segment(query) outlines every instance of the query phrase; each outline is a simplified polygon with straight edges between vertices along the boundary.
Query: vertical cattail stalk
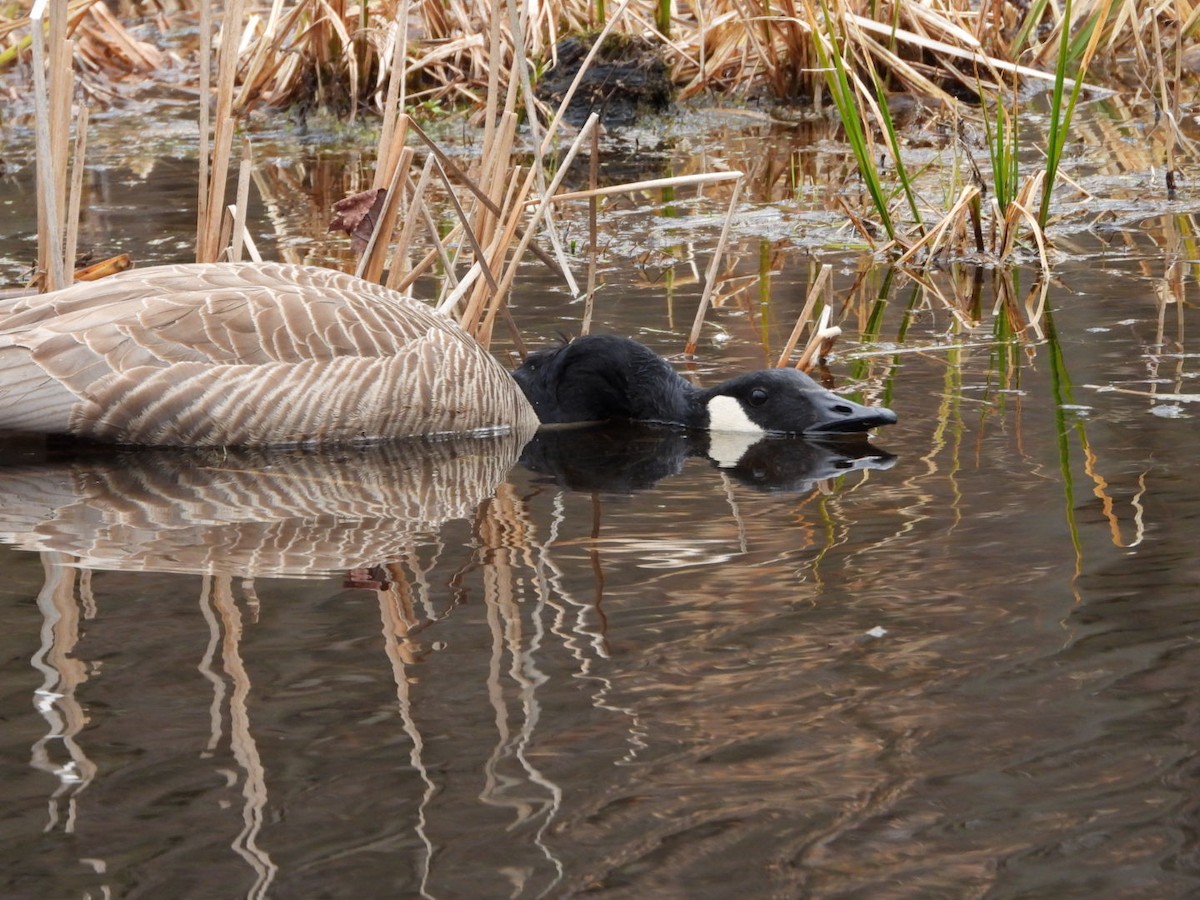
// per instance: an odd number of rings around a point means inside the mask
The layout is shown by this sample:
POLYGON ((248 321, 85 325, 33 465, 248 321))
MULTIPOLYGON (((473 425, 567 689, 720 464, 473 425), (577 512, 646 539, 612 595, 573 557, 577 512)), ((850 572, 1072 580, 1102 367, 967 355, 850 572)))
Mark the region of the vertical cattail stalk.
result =
POLYGON ((226 8, 218 54, 217 100, 213 141, 213 156, 205 204, 206 218, 199 237, 198 262, 215 262, 222 246, 220 230, 226 185, 231 154, 234 125, 232 107, 243 16, 243 0, 230 0, 226 8))
MULTIPOLYGON (((54 130, 58 117, 52 99, 59 92, 53 89, 63 73, 53 68, 47 78, 47 51, 44 24, 49 0, 36 0, 30 15, 32 37, 36 125, 35 130, 37 171, 38 253, 38 267, 45 277, 44 283, 48 290, 59 289, 67 284, 64 268, 61 206, 65 192, 58 176, 61 168, 54 154, 55 147, 64 145, 55 139, 54 130)), ((62 30, 54 25, 64 11, 65 2, 56 2, 50 13, 50 58, 56 61, 61 59, 53 37, 62 30)))
POLYGON ((228 260, 235 262, 241 261, 245 241, 247 208, 252 168, 252 155, 250 142, 247 137, 244 141, 242 158, 240 162, 236 201, 232 234, 228 252, 228 260))
POLYGON ((197 262, 204 261, 204 236, 208 229, 208 187, 210 167, 210 120, 212 36, 211 3, 200 2, 199 90, 199 177, 197 207, 196 256, 197 262))
MULTIPOLYGON (((594 308, 596 286, 598 247, 598 211, 599 197, 593 196, 588 198, 589 208, 589 232, 587 288, 584 314, 581 327, 581 335, 587 335, 590 331, 594 308)), ((598 189, 599 149, 599 129, 592 130, 591 151, 589 163, 589 190, 594 191, 598 189)))
POLYGON ((68 285, 73 281, 74 265, 77 247, 79 218, 82 199, 83 176, 88 122, 88 108, 81 103, 76 122, 76 134, 71 174, 71 181, 66 224, 67 228, 64 252, 65 278, 68 285))

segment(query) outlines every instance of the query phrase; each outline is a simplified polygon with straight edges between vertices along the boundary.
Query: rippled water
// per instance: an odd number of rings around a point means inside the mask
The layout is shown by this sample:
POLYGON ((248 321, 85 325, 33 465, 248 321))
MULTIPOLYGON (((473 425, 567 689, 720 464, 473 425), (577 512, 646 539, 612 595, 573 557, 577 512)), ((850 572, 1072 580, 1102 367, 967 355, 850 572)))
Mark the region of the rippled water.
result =
MULTIPOLYGON (((883 306, 848 299, 832 375, 901 415, 867 447, 823 449, 795 440, 730 450, 658 430, 600 430, 520 448, 512 442, 452 442, 337 454, 151 455, 60 461, 6 446, 0 491, 0 633, 2 740, 0 892, 6 896, 538 896, 1185 897, 1199 890, 1197 782, 1200 765, 1198 516, 1195 272, 1184 249, 1159 239, 1183 219, 1155 219, 1113 243, 1078 235, 1046 297, 1053 316, 1024 344, 995 330, 996 280, 992 272, 931 274, 934 291, 875 270, 855 289, 861 259, 834 254, 838 297, 882 296, 883 306)), ((809 262, 794 242, 777 241, 768 288, 715 310, 699 357, 703 382, 772 357, 802 304, 809 262)), ((700 288, 662 277, 645 260, 612 267, 599 328, 640 336, 664 352, 678 351, 700 288)), ((530 334, 549 336, 580 313, 532 275, 515 310, 530 334)), ((629 210, 622 235, 668 255, 672 224, 629 210)), ((742 234, 733 273, 761 273, 762 245, 742 234)), ((1023 303, 1034 273, 1019 271, 1016 297, 1023 303)))

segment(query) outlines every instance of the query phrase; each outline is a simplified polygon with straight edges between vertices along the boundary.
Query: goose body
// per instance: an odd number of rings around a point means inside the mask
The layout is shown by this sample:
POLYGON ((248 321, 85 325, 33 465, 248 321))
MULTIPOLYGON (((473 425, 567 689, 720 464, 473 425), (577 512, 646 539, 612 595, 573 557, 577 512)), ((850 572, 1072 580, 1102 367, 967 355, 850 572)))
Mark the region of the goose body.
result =
POLYGON ((897 420, 889 409, 859 405, 825 389, 795 369, 776 369, 747 373, 706 390, 693 386, 652 350, 630 339, 591 335, 533 354, 512 374, 455 323, 405 295, 337 271, 291 264, 214 263, 170 265, 137 270, 43 295, 0 301, 0 430, 34 432, 126 445, 251 447, 362 443, 407 437, 511 431, 528 437, 539 424, 615 420, 656 422, 716 431, 807 434, 862 431, 897 420))
POLYGON ((401 437, 511 430, 531 433, 538 423, 535 414, 506 369, 455 323, 402 294, 336 271, 300 265, 251 263, 176 264, 136 270, 43 295, 0 301, 0 428, 143 446, 252 446, 357 443, 401 437))
POLYGON ((667 361, 636 341, 615 336, 593 335, 533 353, 513 374, 543 423, 618 420, 656 422, 700 430, 762 434, 775 433, 817 435, 860 432, 896 422, 896 414, 887 408, 863 406, 828 390, 794 368, 770 369, 743 374, 708 389, 698 388, 679 375, 667 361))

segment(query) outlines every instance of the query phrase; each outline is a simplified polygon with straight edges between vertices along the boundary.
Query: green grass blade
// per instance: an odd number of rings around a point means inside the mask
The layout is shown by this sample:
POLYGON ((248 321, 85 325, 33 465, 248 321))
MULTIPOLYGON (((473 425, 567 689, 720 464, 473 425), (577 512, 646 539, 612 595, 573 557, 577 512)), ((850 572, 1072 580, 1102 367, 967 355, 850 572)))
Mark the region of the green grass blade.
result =
POLYGON ((912 185, 901 155, 899 141, 882 86, 873 65, 871 71, 880 110, 897 174, 914 220, 921 234, 924 235, 924 226, 912 185))
POLYGON ((865 130, 842 56, 832 15, 828 7, 823 3, 821 8, 824 15, 829 43, 828 49, 820 34, 814 34, 814 45, 831 94, 859 169, 881 222, 890 239, 896 239, 896 230, 889 211, 887 199, 869 148, 865 130))

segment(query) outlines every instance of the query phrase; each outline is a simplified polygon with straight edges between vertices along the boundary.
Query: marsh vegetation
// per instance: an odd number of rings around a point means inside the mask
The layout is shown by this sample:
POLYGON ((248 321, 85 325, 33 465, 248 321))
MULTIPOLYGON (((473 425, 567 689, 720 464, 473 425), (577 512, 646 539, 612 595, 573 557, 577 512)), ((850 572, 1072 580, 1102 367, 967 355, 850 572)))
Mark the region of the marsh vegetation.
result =
POLYGON ((1188 896, 1197 890, 1195 556, 1187 523, 1196 519, 1197 275, 1193 11, 1177 4, 945 3, 296 3, 224 5, 203 52, 201 3, 71 4, 58 49, 45 45, 46 162, 37 178, 32 47, 22 12, 1 33, 4 130, 0 267, 11 285, 36 268, 38 233, 67 279, 80 252, 143 264, 243 254, 359 270, 451 312, 502 357, 586 329, 639 337, 704 385, 749 367, 802 363, 827 382, 900 413, 871 458, 826 458, 804 447, 700 447, 676 435, 603 432, 527 448, 454 443, 361 455, 40 461, 0 467, 0 558, 5 571, 3 712, 10 729, 5 892, 75 895, 185 884, 258 896, 392 886, 397 893, 437 895, 703 894, 714 883, 785 895, 1110 896, 1188 896), (658 49, 674 106, 621 125, 577 119, 553 79, 563 41, 602 30, 658 49), (37 224, 33 196, 49 170, 59 212, 37 224), (344 199, 346 230, 327 230, 344 199))

